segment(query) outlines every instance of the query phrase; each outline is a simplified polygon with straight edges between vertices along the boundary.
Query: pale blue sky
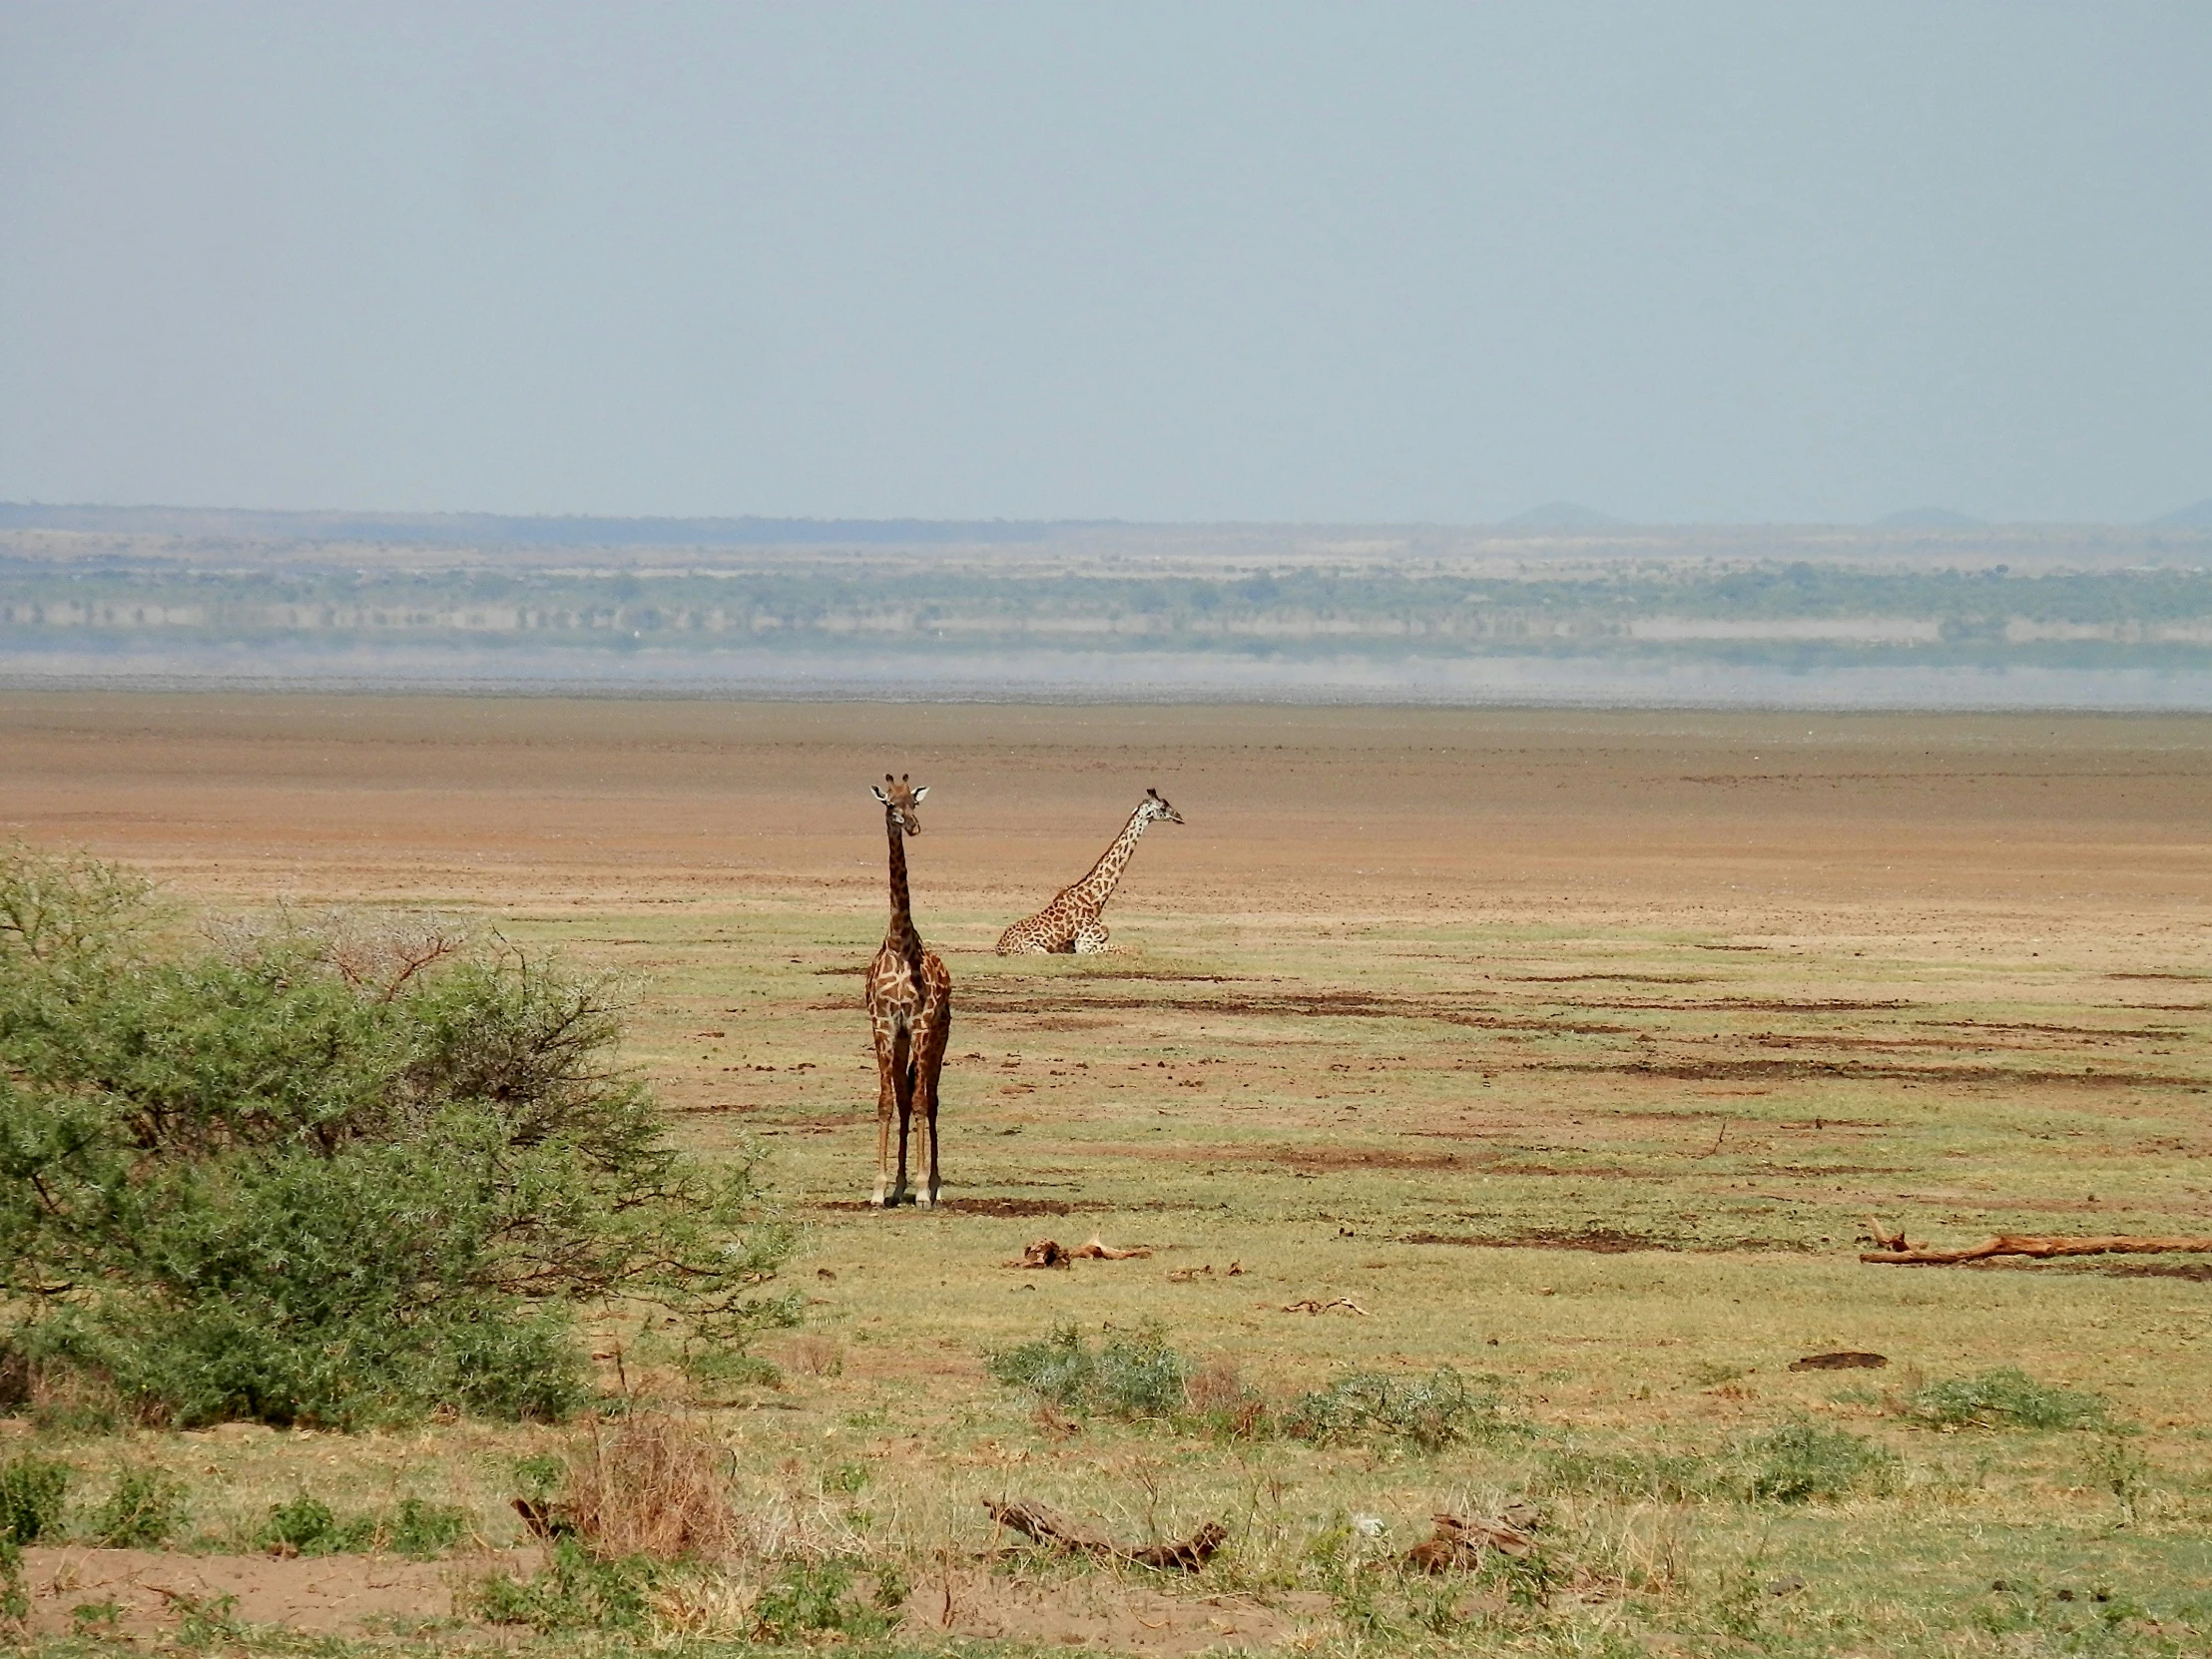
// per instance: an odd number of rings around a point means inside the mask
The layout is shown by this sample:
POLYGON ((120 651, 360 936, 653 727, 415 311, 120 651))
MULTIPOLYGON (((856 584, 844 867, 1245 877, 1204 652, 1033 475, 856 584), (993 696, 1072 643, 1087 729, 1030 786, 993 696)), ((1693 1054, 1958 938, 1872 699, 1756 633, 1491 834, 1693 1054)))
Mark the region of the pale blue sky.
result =
POLYGON ((0 499, 530 512, 1485 521, 1557 496, 1652 520, 1855 520, 1927 502, 2005 519, 2137 519, 2212 495, 2212 4, 1447 4, 879 5, 247 4, 0 0, 0 499))

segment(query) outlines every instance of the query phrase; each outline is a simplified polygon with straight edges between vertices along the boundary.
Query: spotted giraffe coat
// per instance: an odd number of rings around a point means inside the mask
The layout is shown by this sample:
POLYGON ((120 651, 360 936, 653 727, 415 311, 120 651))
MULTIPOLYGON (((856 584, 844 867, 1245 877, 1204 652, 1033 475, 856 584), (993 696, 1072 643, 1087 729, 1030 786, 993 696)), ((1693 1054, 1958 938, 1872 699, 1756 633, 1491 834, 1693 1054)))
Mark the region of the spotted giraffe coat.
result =
POLYGON ((1149 790, 1124 829, 1083 878, 1060 891, 1043 909, 1009 926, 996 942, 999 955, 1026 953, 1099 953, 1108 949, 1108 930, 1102 919, 1102 909, 1114 890, 1146 826, 1158 819, 1181 825, 1182 817, 1156 790, 1149 790))

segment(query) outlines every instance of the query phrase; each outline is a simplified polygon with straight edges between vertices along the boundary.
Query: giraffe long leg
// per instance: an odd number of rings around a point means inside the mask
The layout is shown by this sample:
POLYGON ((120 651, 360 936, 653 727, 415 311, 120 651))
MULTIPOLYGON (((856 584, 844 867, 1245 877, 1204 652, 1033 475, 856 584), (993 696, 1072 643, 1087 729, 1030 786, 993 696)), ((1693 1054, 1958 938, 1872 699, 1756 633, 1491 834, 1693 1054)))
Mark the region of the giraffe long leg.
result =
POLYGON ((870 1204, 876 1207, 884 1207, 890 1187, 890 1135, 893 1116, 899 1104, 895 1074, 900 1058, 896 1053, 899 1035, 886 1019, 878 1018, 875 1024, 874 1038, 878 1070, 878 1171, 870 1204))
POLYGON ((892 1185, 884 1201, 886 1207, 895 1207, 904 1202, 907 1194, 908 1140, 914 1098, 912 1063, 912 1036, 910 1030, 901 1026, 894 1040, 891 1072, 896 1114, 896 1146, 892 1185))
POLYGON ((1108 937, 1110 932, 1102 920, 1094 918, 1079 925, 1075 932, 1072 943, 1073 952, 1079 954, 1103 954, 1109 950, 1108 937))
POLYGON ((941 1070, 949 1039, 950 1011, 948 982, 924 1009, 916 1036, 914 1105, 921 1118, 920 1131, 921 1143, 917 1148, 917 1181, 921 1187, 915 1201, 919 1207, 935 1207, 940 1195, 940 1174, 938 1156, 938 1113, 941 1070))

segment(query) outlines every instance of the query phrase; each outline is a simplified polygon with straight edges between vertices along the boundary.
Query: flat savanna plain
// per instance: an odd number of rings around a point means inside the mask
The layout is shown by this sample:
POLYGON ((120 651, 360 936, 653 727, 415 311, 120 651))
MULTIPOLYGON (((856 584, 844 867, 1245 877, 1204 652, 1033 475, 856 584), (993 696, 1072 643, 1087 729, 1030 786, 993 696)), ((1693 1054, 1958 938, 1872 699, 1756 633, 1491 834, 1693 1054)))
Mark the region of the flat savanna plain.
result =
MULTIPOLYGON (((0 696, 0 830, 138 862, 191 904, 427 906, 637 977, 632 1051, 694 1148, 765 1148, 771 1194, 805 1238, 783 1281, 807 1299, 803 1327, 765 1342, 781 1385, 691 1390, 634 1334, 601 1345, 610 1386, 666 1395, 731 1441, 747 1492, 784 1533, 902 1559, 917 1583, 900 1641, 999 1636, 1147 1649, 1425 1641, 1546 1651, 2212 1652, 2211 1260, 2181 1256, 1931 1270, 1860 1265, 1866 1217, 1958 1244, 1995 1232, 2212 1234, 2212 718, 1636 714, 1184 707, 908 707, 320 696, 0 696), (1421 1377, 1444 1365, 1502 1400, 1516 1432, 1434 1453, 1061 1422, 985 1375, 983 1357, 1070 1322, 1094 1339, 1151 1323, 1180 1351, 1284 1398, 1359 1370, 1421 1377), (888 769, 932 786, 911 854, 917 920, 956 981, 940 1211, 871 1213, 874 1079, 857 977, 883 926, 883 816, 865 792, 888 769), (1883 1486, 1830 1503, 1764 1504, 1572 1475, 1707 1459, 1798 1420, 1850 1428, 1903 1459, 1883 1486), (1425 1537, 1432 1509, 1487 1513, 1535 1497, 1563 1577, 1541 1605, 1490 1586, 1453 1605, 1362 1588, 1359 1562, 1425 1537), (1225 1519, 1236 1542, 1206 1575, 1167 1586, 1027 1559, 990 1573, 984 1497, 1043 1498, 1131 1537, 1225 1519), (1118 950, 1105 958, 995 958, 996 932, 1085 869, 1150 785, 1189 821, 1150 830, 1108 914, 1118 950), (1918 1427, 1901 1404, 1920 1384, 2006 1368, 2104 1397, 2129 1435, 1918 1427), (1038 1273, 1008 1266, 1032 1239, 1098 1238, 1153 1255, 1038 1273), (1791 1374, 1793 1358, 1843 1348, 1887 1355, 1884 1372, 1791 1374)), ((403 1489, 467 1501, 503 1545, 511 1459, 562 1434, 461 1423, 409 1435, 138 1434, 130 1450, 190 1477, 197 1520, 217 1532, 303 1488, 357 1506, 403 1489)), ((115 1448, 84 1441, 69 1453, 97 1472, 115 1448)))

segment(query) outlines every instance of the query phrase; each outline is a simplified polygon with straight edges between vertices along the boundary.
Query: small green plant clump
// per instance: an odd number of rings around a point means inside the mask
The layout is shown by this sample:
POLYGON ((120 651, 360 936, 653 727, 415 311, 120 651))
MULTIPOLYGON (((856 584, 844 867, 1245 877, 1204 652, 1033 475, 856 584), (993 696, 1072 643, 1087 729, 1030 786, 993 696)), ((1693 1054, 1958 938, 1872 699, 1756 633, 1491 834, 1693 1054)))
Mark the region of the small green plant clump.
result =
POLYGON ((754 1610, 756 1636, 764 1640, 787 1644, 824 1633, 834 1633, 850 1639, 867 1640, 886 1635, 894 1626, 908 1587, 895 1572, 879 1575, 872 1596, 862 1596, 855 1588, 852 1562, 835 1558, 813 1560, 801 1558, 789 1561, 761 1593, 754 1610))
POLYGON ((110 1548, 158 1548, 183 1528, 186 1517, 186 1489, 183 1483, 154 1470, 140 1468, 121 1471, 112 1490, 90 1517, 88 1531, 97 1542, 110 1548))
POLYGON ((757 1289, 789 1252, 789 1234, 754 1215, 748 1165, 719 1174, 673 1149, 649 1089, 614 1059, 622 1032, 616 987, 505 945, 481 948, 432 921, 280 923, 182 945, 143 882, 117 866, 17 847, 0 849, 0 1410, 44 1392, 105 1393, 123 1414, 184 1427, 231 1418, 349 1427, 416 1418, 440 1406, 505 1417, 559 1418, 588 1395, 575 1308, 607 1297, 658 1304, 679 1319, 691 1347, 740 1349, 750 1331, 789 1312, 757 1289))
POLYGON ((58 1532, 74 1471, 70 1463, 25 1452, 0 1465, 0 1538, 16 1545, 34 1543, 41 1535, 58 1532))
POLYGON ((1747 1465, 1746 1494, 1751 1500, 1790 1504, 1840 1500, 1858 1490, 1884 1488, 1893 1480, 1898 1462, 1895 1454, 1865 1437, 1840 1428, 1802 1421, 1789 1423, 1748 1443, 1741 1451, 1747 1465))
POLYGON ((1062 1408, 1136 1419, 1171 1419, 1186 1407, 1188 1383, 1194 1369, 1190 1361, 1168 1345, 1161 1329, 1150 1325, 1134 1334, 1115 1334, 1097 1346, 1088 1346, 1072 1324, 1059 1327, 1045 1337, 987 1357, 990 1374, 1004 1384, 1025 1387, 1062 1408))
POLYGON ((1672 1503, 1692 1501, 1710 1496, 1724 1487, 1724 1471, 1710 1459, 1695 1452, 1658 1449, 1601 1450, 1576 1445, 1547 1449, 1539 1463, 1536 1484, 1539 1490, 1584 1493, 1627 1500, 1672 1503))
POLYGON ((2015 1427, 2046 1430, 2107 1427, 2110 1421, 2105 1401, 2097 1395, 2041 1384, 2016 1368, 2006 1367, 1971 1378, 1931 1383, 1912 1394, 1905 1404, 1908 1418, 1932 1427, 2015 1427))
POLYGON ((1445 1366, 1424 1379, 1394 1378, 1381 1373, 1358 1373, 1342 1379, 1326 1388, 1304 1394, 1282 1413, 1280 1424, 1283 1433, 1320 1444, 1398 1442, 1425 1452, 1518 1431, 1496 1394, 1471 1390, 1456 1372, 1445 1366))
POLYGON ((391 1511, 341 1519, 327 1504, 303 1493, 286 1503, 275 1505, 252 1539, 256 1548, 281 1555, 315 1556, 345 1553, 389 1552, 415 1559, 430 1559, 448 1552, 470 1534, 470 1514, 462 1506, 436 1504, 410 1495, 391 1511))
POLYGON ((22 1558, 20 1545, 4 1532, 0 1532, 0 1627, 21 1624, 29 1615, 29 1598, 22 1579, 22 1558))
POLYGON ((1799 1420, 1712 1454, 1659 1447, 1605 1449, 1571 1445, 1548 1449, 1538 1463, 1538 1489, 1581 1492, 1622 1500, 1670 1503, 1722 1500, 1785 1504, 1834 1501, 1858 1492, 1887 1490, 1895 1481, 1900 1462, 1895 1455, 1869 1438, 1838 1428, 1799 1420))
POLYGON ((644 1635, 649 1626, 650 1596, 666 1569, 644 1555, 604 1560, 572 1536, 557 1540, 544 1566, 527 1581, 502 1573, 483 1579, 472 1598, 478 1614, 490 1623, 526 1626, 541 1632, 595 1630, 644 1635))

